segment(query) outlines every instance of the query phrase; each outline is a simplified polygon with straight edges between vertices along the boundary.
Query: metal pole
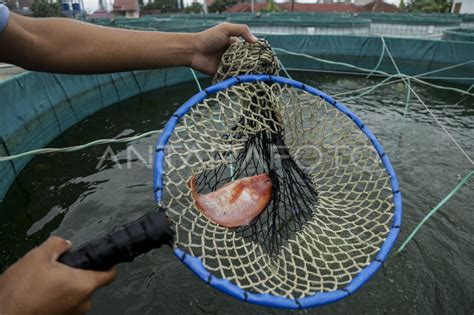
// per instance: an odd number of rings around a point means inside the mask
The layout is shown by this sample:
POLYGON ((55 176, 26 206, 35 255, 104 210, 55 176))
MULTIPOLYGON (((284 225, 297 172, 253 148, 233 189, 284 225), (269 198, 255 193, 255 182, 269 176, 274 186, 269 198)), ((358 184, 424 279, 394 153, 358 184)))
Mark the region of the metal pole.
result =
POLYGON ((254 13, 255 11, 255 0, 251 0, 251 12, 254 13))

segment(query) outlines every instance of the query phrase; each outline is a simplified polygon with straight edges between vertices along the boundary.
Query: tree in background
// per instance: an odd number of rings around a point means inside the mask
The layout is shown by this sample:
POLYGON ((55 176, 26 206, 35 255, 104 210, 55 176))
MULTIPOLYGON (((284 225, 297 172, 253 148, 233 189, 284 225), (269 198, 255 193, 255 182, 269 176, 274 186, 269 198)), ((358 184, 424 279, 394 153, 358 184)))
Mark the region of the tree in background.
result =
POLYGON ((413 0, 412 4, 410 6, 409 11, 412 12, 435 13, 449 13, 451 8, 452 2, 452 0, 413 0))
POLYGON ((185 13, 201 13, 203 10, 203 5, 197 2, 193 2, 191 5, 191 6, 186 7, 184 10, 185 13))
MULTIPOLYGON (((272 0, 268 0, 267 3, 267 4, 263 9, 262 7, 261 12, 277 12, 281 11, 280 7, 272 0)), ((292 4, 294 3, 293 1, 292 4)))
POLYGON ((208 7, 208 11, 211 13, 219 13, 223 12, 237 3, 237 0, 216 0, 208 7))
POLYGON ((6 0, 4 4, 11 10, 13 10, 17 9, 17 4, 15 0, 6 0))
POLYGON ((400 0, 400 2, 399 6, 400 10, 404 11, 406 8, 406 6, 404 0, 400 0))
POLYGON ((51 3, 47 0, 36 0, 32 3, 31 7, 31 11, 32 11, 34 16, 37 17, 50 17, 61 16, 61 6, 59 2, 53 2, 51 3))
POLYGON ((147 9, 151 9, 160 10, 162 14, 163 13, 169 13, 178 12, 177 3, 175 0, 156 0, 152 2, 150 2, 143 8, 147 9))

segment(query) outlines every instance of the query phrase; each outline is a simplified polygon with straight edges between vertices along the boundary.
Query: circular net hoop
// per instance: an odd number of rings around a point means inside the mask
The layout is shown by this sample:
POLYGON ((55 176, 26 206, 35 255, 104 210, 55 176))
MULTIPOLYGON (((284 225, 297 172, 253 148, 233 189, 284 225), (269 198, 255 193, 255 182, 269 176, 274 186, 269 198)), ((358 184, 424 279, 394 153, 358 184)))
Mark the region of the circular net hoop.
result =
POLYGON ((224 81, 197 94, 181 107, 168 122, 158 143, 155 161, 155 195, 158 202, 165 208, 176 233, 175 254, 202 279, 215 287, 240 299, 259 304, 291 308, 300 308, 321 305, 344 298, 359 288, 380 267, 394 243, 400 227, 401 199, 396 178, 387 156, 371 132, 356 116, 324 93, 295 81, 268 75, 244 75, 224 81), (196 209, 188 183, 195 176, 199 193, 211 192, 234 180, 263 173, 271 174, 273 187, 272 200, 263 213, 248 226, 231 229, 217 225, 196 209))

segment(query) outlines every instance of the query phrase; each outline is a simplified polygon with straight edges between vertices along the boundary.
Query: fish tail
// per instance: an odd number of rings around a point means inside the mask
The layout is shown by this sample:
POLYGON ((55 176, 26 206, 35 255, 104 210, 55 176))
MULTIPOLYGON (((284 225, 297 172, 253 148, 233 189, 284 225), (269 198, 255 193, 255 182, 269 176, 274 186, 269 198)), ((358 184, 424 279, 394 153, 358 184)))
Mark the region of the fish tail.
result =
POLYGON ((204 211, 200 205, 200 196, 197 190, 196 185, 197 187, 197 182, 195 176, 194 176, 189 180, 188 185, 191 191, 191 195, 196 207, 199 211, 204 212, 204 211))

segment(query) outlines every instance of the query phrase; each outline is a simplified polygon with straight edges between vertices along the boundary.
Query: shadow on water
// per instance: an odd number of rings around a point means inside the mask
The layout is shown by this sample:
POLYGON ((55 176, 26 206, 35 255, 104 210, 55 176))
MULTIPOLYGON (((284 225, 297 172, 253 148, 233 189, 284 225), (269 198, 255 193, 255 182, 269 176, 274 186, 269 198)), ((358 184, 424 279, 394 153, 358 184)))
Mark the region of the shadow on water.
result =
MULTIPOLYGON (((150 210, 154 205, 152 193, 152 174, 149 159, 156 136, 132 142, 134 152, 126 144, 111 145, 110 150, 116 157, 107 154, 105 161, 101 160, 108 147, 95 147, 79 152, 36 157, 19 175, 0 207, 0 267, 5 268, 53 233, 71 239, 75 244, 82 243, 131 220, 150 210)), ((385 313, 474 313, 474 239, 471 207, 474 203, 474 184, 472 180, 425 225, 411 244, 399 255, 392 254, 381 270, 354 296, 320 309, 301 311, 296 313, 374 314, 385 313)), ((436 205, 472 168, 467 160, 416 99, 412 97, 405 123, 401 125, 407 91, 403 85, 395 84, 381 88, 370 94, 346 104, 368 125, 383 145, 389 155, 400 180, 404 206, 403 225, 398 245, 430 209, 436 205)), ((113 284, 99 291, 94 297, 94 307, 91 314, 169 314, 174 313, 279 314, 284 312, 243 303, 209 288, 173 256, 170 248, 150 252, 133 263, 118 266, 119 277, 113 284)), ((152 92, 130 99, 103 110, 79 123, 51 143, 50 147, 70 146, 102 138, 133 135, 154 129, 161 129, 168 118, 177 107, 196 92, 195 83, 189 83, 152 92)), ((472 158, 474 150, 474 98, 468 98, 456 105, 462 96, 452 92, 417 86, 416 90, 428 106, 472 158)), ((294 78, 316 87, 331 95, 375 84, 377 81, 358 77, 294 73, 294 78)))

